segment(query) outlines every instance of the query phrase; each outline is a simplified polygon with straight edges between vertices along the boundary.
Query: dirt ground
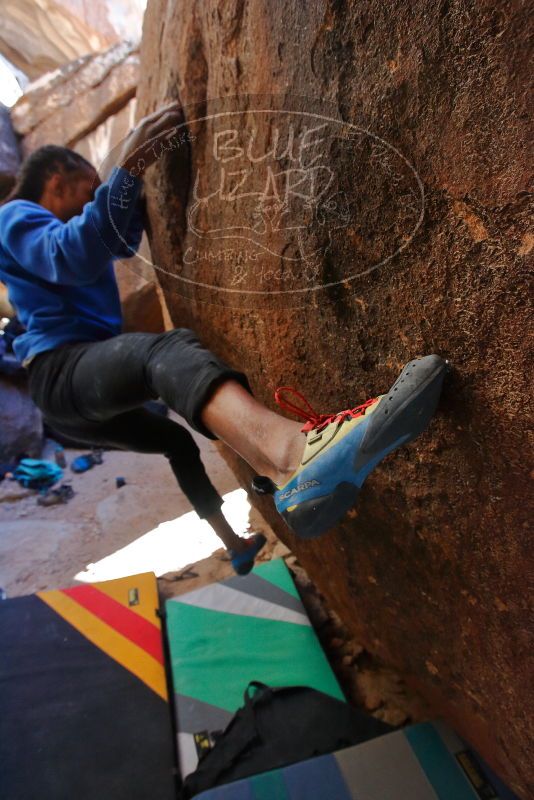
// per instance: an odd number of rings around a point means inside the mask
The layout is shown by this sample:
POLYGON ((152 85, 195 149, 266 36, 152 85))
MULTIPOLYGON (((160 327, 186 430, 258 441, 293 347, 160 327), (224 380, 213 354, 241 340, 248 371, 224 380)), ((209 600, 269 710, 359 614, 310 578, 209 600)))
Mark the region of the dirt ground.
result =
MULTIPOLYGON (((207 524, 199 521, 191 506, 177 485, 166 459, 162 456, 106 451, 103 455, 103 463, 82 474, 74 474, 68 465, 82 451, 66 449, 67 464, 63 481, 72 484, 75 494, 67 504, 44 507, 37 504, 37 492, 22 489, 16 481, 5 480, 0 483, 0 586, 11 597, 46 589, 75 584, 75 575, 85 573, 84 580, 106 579, 134 571, 154 570, 158 574, 177 569, 216 550, 220 544, 207 524), (89 565, 95 565, 125 548, 124 559, 115 556, 103 571, 89 565), (156 529, 160 533, 149 538, 143 549, 140 545, 141 537, 156 529), (116 477, 123 477, 127 484, 121 488, 116 488, 116 477)), ((221 496, 231 495, 232 502, 224 503, 225 514, 246 532, 249 505, 213 443, 193 432, 209 475, 221 496)), ((53 443, 48 440, 42 458, 53 458, 53 443)))

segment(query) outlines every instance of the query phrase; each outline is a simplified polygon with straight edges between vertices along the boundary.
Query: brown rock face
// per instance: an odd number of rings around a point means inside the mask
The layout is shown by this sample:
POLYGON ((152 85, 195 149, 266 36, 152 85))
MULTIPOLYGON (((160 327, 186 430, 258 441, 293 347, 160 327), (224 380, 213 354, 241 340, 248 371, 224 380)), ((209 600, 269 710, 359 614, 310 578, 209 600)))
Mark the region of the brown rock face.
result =
POLYGON ((86 158, 100 170, 102 179, 114 165, 109 156, 116 148, 118 143, 122 142, 135 125, 135 118, 136 100, 134 96, 123 108, 108 117, 99 125, 77 142, 74 149, 86 158))
POLYGON ((152 269, 150 265, 150 251, 145 237, 142 242, 139 253, 144 257, 136 256, 131 259, 115 262, 115 273, 118 284, 123 316, 123 331, 128 332, 146 332, 159 333, 165 329, 165 325, 163 313, 164 299, 160 297, 160 292, 152 269))
MULTIPOLYGON (((427 433, 379 466, 366 483, 358 506, 336 530, 315 542, 296 541, 274 514, 269 500, 255 501, 359 641, 418 684, 432 703, 525 798, 530 790, 532 695, 527 689, 532 628, 527 618, 529 373, 527 266, 534 239, 527 226, 527 11, 520 2, 378 3, 208 2, 149 0, 142 43, 138 114, 143 114, 179 95, 186 109, 191 140, 163 155, 147 180, 154 258, 174 323, 195 328, 207 346, 247 372, 257 397, 273 407, 272 392, 277 385, 296 385, 320 412, 351 407, 389 388, 401 366, 414 355, 439 352, 455 367, 438 415, 427 433)), ((251 469, 225 449, 228 461, 247 487, 251 469)))
POLYGON ((0 199, 7 195, 13 186, 20 162, 20 156, 18 143, 15 135, 13 129, 8 108, 0 103, 0 199))
POLYGON ((108 118, 123 109, 135 95, 139 74, 139 60, 135 45, 122 41, 105 52, 85 57, 66 64, 59 70, 43 77, 29 87, 13 108, 11 114, 15 130, 24 137, 23 150, 28 153, 40 146, 51 142, 58 143, 71 147, 98 127, 108 118))

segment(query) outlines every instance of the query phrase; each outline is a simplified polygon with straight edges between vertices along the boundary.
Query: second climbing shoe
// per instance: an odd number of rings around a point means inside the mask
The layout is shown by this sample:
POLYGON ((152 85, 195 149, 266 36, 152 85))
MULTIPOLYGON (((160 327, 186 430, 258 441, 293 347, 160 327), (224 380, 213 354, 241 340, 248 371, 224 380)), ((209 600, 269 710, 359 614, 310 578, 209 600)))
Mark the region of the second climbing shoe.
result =
POLYGON ((253 568, 256 556, 267 542, 266 538, 262 533, 257 533, 246 540, 247 548, 241 552, 236 552, 230 549, 229 553, 232 565, 237 575, 247 575, 253 568))

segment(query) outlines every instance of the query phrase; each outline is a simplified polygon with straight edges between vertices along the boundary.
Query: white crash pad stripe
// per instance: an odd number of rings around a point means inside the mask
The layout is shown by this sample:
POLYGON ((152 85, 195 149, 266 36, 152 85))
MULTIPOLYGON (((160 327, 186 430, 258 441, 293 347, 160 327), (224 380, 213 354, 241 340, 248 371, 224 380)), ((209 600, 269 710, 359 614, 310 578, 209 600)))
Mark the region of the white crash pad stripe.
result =
POLYGON ((310 622, 306 614, 246 594, 219 583, 210 585, 184 595, 175 597, 172 601, 205 609, 244 616, 254 617, 309 626, 310 622))

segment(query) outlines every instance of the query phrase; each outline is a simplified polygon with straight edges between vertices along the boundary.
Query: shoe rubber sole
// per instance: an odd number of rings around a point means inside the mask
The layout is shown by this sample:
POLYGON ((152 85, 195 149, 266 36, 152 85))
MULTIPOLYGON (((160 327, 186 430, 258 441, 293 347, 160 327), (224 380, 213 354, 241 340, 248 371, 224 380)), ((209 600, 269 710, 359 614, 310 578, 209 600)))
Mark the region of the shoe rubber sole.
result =
POLYGON ((440 395, 444 378, 449 369, 448 363, 435 354, 410 362, 405 366, 387 394, 382 397, 377 408, 369 417, 368 423, 362 423, 365 427, 356 447, 353 463, 353 475, 350 480, 340 481, 332 491, 325 495, 302 501, 292 510, 282 510, 281 514, 290 528, 301 538, 314 538, 321 535, 334 526, 356 503, 361 487, 372 470, 388 455, 401 446, 410 443, 425 430, 434 415, 440 395))

